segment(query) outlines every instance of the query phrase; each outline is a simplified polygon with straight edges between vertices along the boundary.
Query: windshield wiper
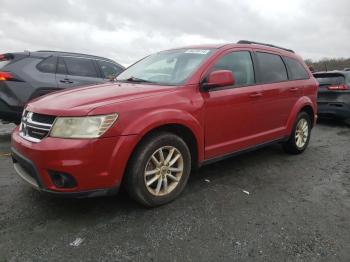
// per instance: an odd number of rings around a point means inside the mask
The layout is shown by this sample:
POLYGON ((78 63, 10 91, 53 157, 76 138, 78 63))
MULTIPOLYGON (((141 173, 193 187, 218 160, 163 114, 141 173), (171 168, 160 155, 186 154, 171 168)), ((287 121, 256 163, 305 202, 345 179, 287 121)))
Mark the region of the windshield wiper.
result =
POLYGON ((154 83, 154 82, 147 80, 139 78, 137 78, 132 76, 126 79, 121 80, 124 81, 131 82, 142 83, 154 83))

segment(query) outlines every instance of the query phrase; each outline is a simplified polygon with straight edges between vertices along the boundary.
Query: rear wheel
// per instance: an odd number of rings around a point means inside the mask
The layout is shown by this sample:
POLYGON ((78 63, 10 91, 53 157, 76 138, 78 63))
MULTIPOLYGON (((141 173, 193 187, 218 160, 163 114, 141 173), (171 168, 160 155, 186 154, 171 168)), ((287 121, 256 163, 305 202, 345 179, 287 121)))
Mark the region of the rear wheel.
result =
POLYGON ((310 139, 311 131, 311 123, 310 116, 305 112, 300 112, 298 115, 292 131, 291 135, 288 140, 288 141, 283 144, 283 147, 286 152, 292 154, 299 154, 303 152, 306 148, 308 145, 310 139))
POLYGON ((126 175, 126 188, 130 196, 138 202, 146 206, 155 207, 167 203, 175 199, 183 190, 187 182, 191 169, 191 157, 190 152, 185 142, 179 137, 171 133, 164 132, 154 134, 146 138, 137 148, 130 161, 126 175))

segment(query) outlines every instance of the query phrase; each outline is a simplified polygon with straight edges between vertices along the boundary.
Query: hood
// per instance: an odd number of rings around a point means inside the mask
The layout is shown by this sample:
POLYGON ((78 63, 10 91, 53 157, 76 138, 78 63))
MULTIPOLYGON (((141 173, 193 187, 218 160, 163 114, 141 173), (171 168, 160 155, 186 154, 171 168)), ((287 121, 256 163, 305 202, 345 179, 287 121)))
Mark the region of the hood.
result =
POLYGON ((49 94, 32 101, 27 105, 27 109, 36 113, 60 116, 76 116, 87 115, 92 110, 96 108, 112 104, 124 102, 130 100, 137 99, 175 90, 175 86, 164 86, 145 84, 123 83, 118 83, 111 83, 71 89, 49 94))

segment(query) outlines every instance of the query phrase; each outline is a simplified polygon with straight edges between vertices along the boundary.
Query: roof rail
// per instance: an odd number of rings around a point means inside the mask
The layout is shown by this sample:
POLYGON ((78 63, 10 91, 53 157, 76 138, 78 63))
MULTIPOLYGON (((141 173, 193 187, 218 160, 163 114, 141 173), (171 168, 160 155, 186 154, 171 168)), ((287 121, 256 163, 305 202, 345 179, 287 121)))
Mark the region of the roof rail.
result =
POLYGON ((39 50, 35 52, 41 52, 58 53, 66 54, 77 55, 91 57, 100 58, 104 58, 102 59, 107 60, 114 61, 111 59, 99 56, 82 53, 70 52, 65 51, 49 50, 39 50))
POLYGON ((239 44, 251 44, 262 45, 271 47, 281 49, 292 53, 296 53, 293 50, 277 46, 270 44, 263 43, 257 42, 246 40, 240 40, 236 43, 239 44))

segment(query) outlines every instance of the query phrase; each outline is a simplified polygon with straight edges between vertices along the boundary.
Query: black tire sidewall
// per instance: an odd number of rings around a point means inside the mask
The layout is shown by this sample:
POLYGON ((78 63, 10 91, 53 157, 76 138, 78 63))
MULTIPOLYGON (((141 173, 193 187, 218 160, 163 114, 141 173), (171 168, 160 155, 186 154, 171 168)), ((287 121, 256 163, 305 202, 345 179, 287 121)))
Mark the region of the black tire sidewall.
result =
POLYGON ((147 206, 157 206, 165 204, 173 200, 180 195, 187 183, 191 169, 191 157, 190 152, 185 142, 179 137, 171 133, 162 132, 162 133, 155 134, 145 139, 136 150, 130 162, 127 173, 127 190, 134 199, 140 203, 147 206), (184 162, 184 170, 180 181, 176 188, 170 193, 164 196, 155 196, 150 193, 147 188, 144 181, 144 171, 147 163, 152 154, 158 149, 164 146, 172 146, 178 149, 182 155, 184 162))

